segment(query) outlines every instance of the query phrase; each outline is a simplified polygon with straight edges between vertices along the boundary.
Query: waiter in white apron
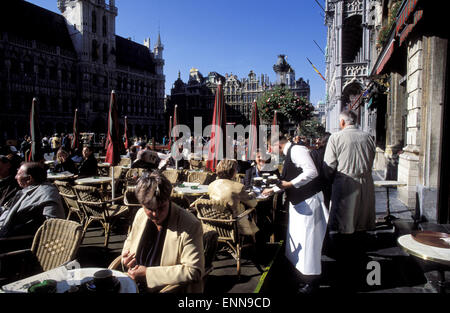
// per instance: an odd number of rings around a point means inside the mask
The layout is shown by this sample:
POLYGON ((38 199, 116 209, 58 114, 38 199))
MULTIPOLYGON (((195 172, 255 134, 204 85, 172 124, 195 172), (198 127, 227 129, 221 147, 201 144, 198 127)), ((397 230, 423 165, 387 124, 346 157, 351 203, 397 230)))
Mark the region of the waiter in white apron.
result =
POLYGON ((263 194, 269 195, 275 192, 280 192, 284 190, 289 204, 289 222, 286 240, 286 247, 285 254, 287 258, 295 267, 300 272, 303 282, 299 287, 298 293, 313 293, 318 287, 318 280, 321 274, 321 256, 322 246, 327 226, 328 214, 323 201, 323 196, 321 192, 318 177, 318 172, 310 155, 308 148, 302 145, 295 145, 288 141, 286 137, 281 136, 279 140, 279 145, 280 149, 286 157, 283 167, 283 172, 281 175, 282 182, 276 187, 264 190, 263 194))

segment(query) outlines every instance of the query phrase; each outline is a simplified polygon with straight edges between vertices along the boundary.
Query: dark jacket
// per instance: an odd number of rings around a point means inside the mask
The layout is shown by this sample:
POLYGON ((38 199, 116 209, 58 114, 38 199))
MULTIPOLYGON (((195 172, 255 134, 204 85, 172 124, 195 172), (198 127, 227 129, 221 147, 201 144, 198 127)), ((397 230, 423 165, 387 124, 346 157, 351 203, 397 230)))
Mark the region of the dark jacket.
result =
POLYGON ((13 175, 11 175, 1 180, 0 181, 0 206, 4 206, 8 204, 8 203, 15 195, 21 188, 19 186, 13 175))
POLYGON ((77 169, 75 164, 73 160, 69 158, 67 158, 67 159, 65 162, 61 163, 57 163, 55 166, 55 172, 62 172, 67 171, 72 173, 75 174, 77 173, 77 169))
POLYGON ((280 174, 278 169, 270 171, 266 171, 262 170, 261 172, 257 173, 257 167, 256 165, 250 168, 245 172, 245 176, 244 181, 245 188, 251 188, 252 186, 252 178, 257 176, 262 177, 263 172, 264 173, 267 173, 271 175, 275 175, 279 178, 280 178, 280 174))
POLYGON ((81 177, 85 177, 94 176, 98 175, 98 162, 96 158, 95 158, 93 154, 91 154, 87 159, 83 159, 83 160, 80 165, 78 171, 78 175, 81 177))

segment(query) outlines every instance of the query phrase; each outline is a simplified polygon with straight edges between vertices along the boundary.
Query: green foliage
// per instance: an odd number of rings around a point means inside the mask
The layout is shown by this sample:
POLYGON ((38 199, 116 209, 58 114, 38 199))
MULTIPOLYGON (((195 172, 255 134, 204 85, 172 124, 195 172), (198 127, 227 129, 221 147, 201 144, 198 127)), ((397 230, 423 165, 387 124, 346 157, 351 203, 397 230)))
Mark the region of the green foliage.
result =
POLYGON ((311 117, 314 110, 314 107, 303 98, 295 95, 287 88, 278 86, 273 89, 265 92, 258 100, 258 104, 259 114, 265 123, 270 124, 272 123, 275 110, 277 111, 277 116, 281 115, 290 120, 298 124, 298 123, 311 117))
POLYGON ((377 43, 377 47, 381 49, 384 45, 392 29, 395 24, 396 18, 396 16, 400 8, 402 1, 403 0, 398 0, 392 4, 390 11, 388 15, 388 19, 387 24, 383 26, 380 30, 378 34, 377 43))
POLYGON ((300 136, 304 136, 307 138, 319 138, 324 135, 326 130, 325 129, 323 125, 315 118, 311 119, 305 120, 301 122, 298 128, 298 135, 300 136))

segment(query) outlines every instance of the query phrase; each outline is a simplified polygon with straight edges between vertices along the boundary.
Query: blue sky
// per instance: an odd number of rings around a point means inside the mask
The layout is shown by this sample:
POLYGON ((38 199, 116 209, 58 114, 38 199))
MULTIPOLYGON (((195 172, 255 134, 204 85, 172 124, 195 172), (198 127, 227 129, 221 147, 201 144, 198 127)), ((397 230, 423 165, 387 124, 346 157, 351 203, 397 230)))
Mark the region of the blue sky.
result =
MULTIPOLYGON (((130 37, 138 43, 143 43, 145 37, 150 37, 152 48, 156 42, 159 29, 164 47, 166 86, 165 94, 170 94, 170 89, 180 70, 182 80, 186 82, 191 68, 196 67, 205 77, 211 70, 221 74, 232 73, 241 78, 246 77, 251 69, 259 76, 266 73, 272 83, 277 79, 272 67, 276 62, 279 54, 287 54, 287 60, 296 72, 296 78, 302 77, 310 82, 311 90, 311 101, 315 106, 318 101, 324 99, 325 83, 308 62, 306 56, 310 59, 322 74, 325 75, 325 57, 313 41, 314 39, 324 51, 326 46, 326 28, 324 24, 323 12, 314 0, 230 0, 226 1, 208 0, 116 0, 118 15, 116 19, 116 33, 123 37, 130 37)), ((30 2, 58 13, 57 0, 27 0, 30 2)), ((324 7, 324 0, 317 0, 324 7)))

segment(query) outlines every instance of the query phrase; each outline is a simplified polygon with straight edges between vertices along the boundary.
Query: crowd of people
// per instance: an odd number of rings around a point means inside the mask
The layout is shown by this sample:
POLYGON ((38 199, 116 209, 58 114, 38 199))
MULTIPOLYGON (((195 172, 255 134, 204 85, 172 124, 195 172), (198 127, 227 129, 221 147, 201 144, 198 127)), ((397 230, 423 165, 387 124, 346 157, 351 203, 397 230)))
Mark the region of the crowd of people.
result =
MULTIPOLYGON (((216 170, 217 179, 208 185, 209 199, 226 201, 235 217, 249 207, 256 207, 254 183, 260 177, 276 177, 276 184, 258 189, 259 194, 266 197, 283 193, 289 216, 286 237, 285 256, 298 276, 298 293, 311 293, 317 289, 321 274, 321 258, 324 241, 328 241, 345 258, 349 257, 353 244, 360 234, 375 228, 375 208, 374 187, 371 173, 375 152, 375 145, 371 136, 356 127, 357 115, 352 111, 343 111, 340 115, 341 132, 323 135, 314 148, 307 146, 302 138, 279 136, 279 150, 284 156, 282 172, 270 165, 265 151, 257 150, 255 162, 242 160, 226 159, 219 161, 216 170), (244 180, 238 182, 235 178, 238 173, 242 174, 244 180)), ((164 166, 149 166, 137 182, 136 197, 142 207, 136 214, 123 248, 121 261, 124 271, 146 291, 156 291, 168 284, 184 284, 191 293, 203 291, 202 278, 204 274, 203 235, 201 223, 194 216, 171 201, 172 185, 161 171, 165 166, 179 162, 172 157, 164 158, 164 166)), ((20 151, 14 151, 9 147, 2 147, 0 159, 0 237, 34 233, 46 218, 64 218, 65 214, 57 188, 46 180, 47 171, 42 162, 25 162, 21 153, 27 152, 26 143, 20 146, 20 151)), ((60 143, 54 144, 55 140, 50 140, 49 146, 55 154, 54 170, 71 172, 80 176, 97 175, 97 162, 92 147, 84 146, 81 152, 81 159, 77 159, 77 153, 60 143)), ((151 150, 151 145, 136 141, 128 150, 127 156, 131 159, 132 164, 153 162, 158 154, 151 150)), ((250 217, 238 221, 239 232, 256 239, 263 229, 250 217)), ((178 152, 183 155, 185 148, 181 145, 178 152)))

